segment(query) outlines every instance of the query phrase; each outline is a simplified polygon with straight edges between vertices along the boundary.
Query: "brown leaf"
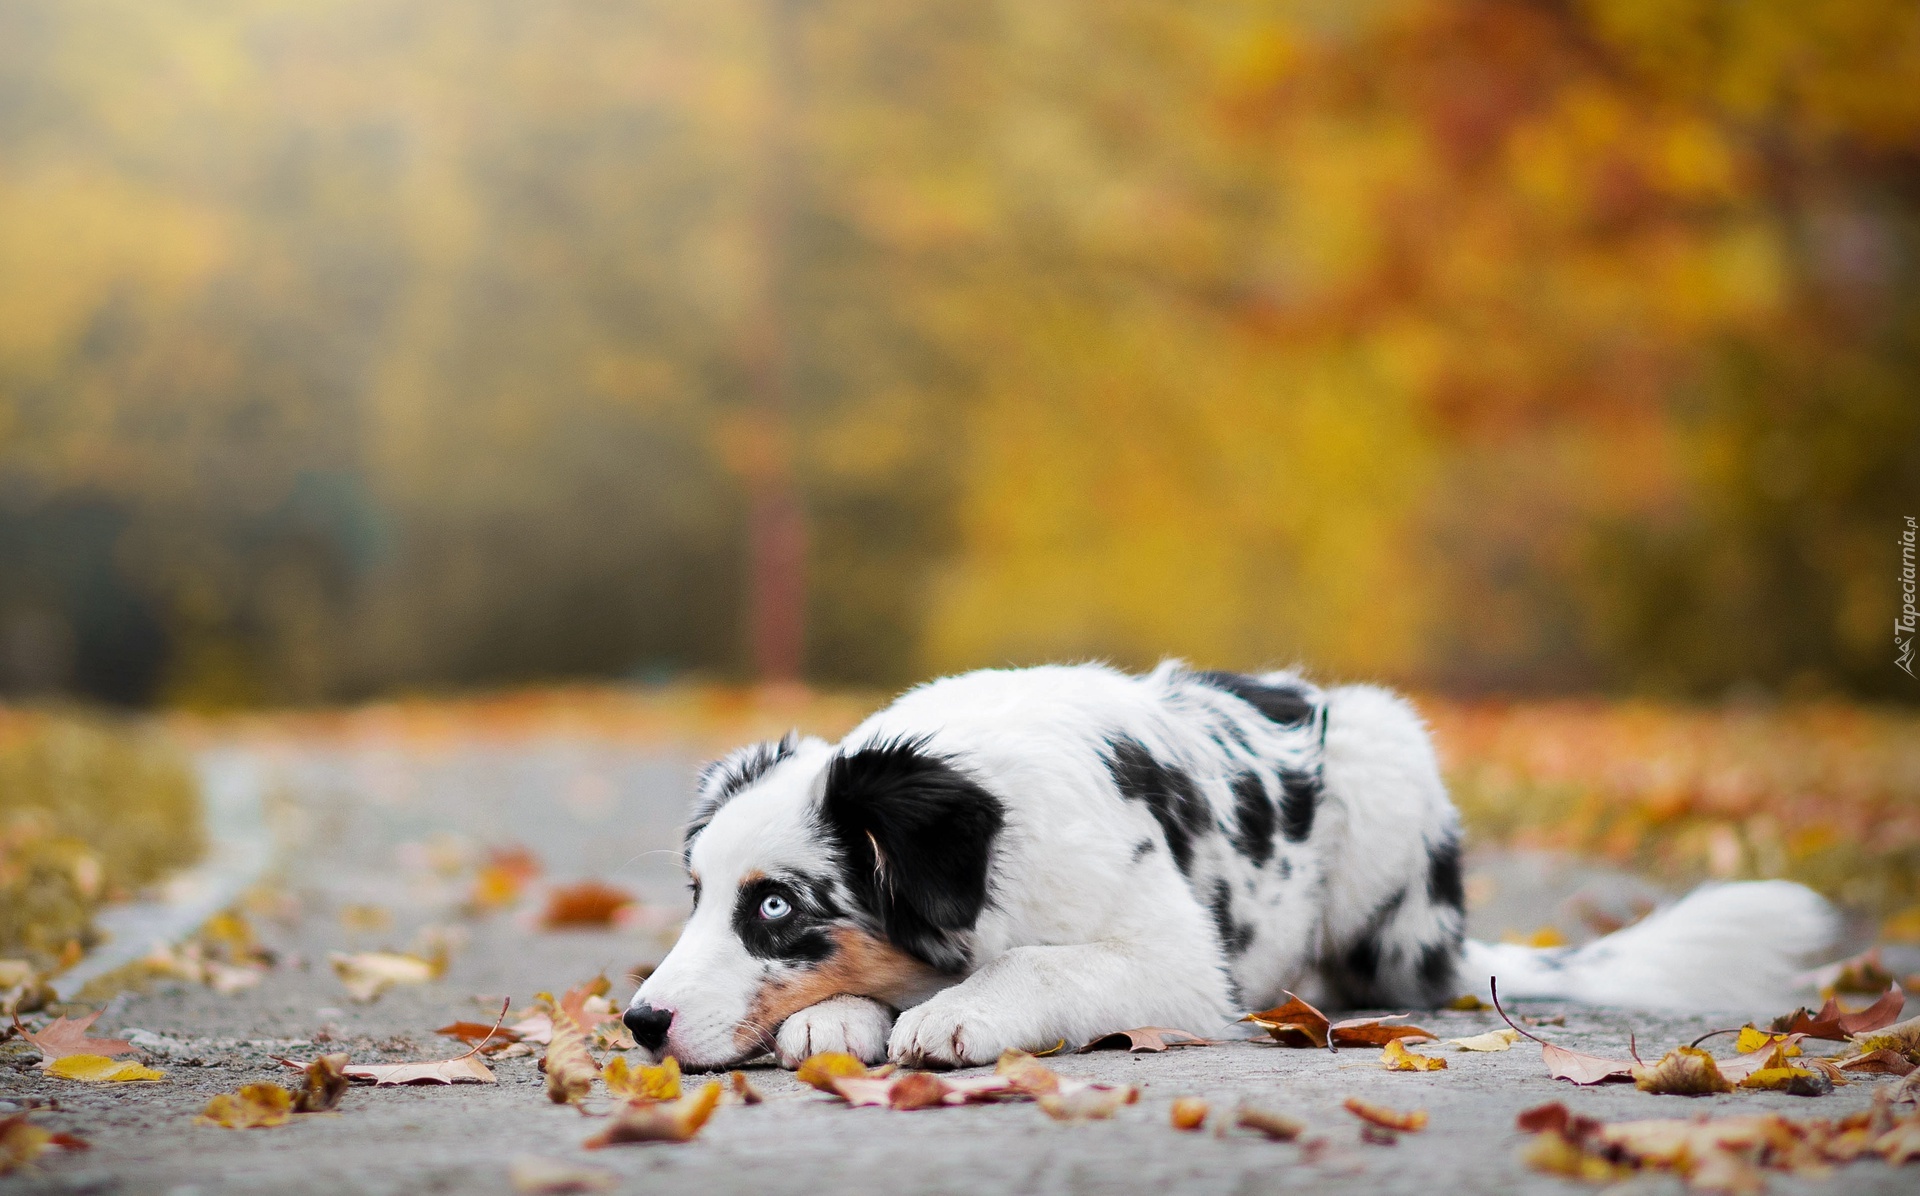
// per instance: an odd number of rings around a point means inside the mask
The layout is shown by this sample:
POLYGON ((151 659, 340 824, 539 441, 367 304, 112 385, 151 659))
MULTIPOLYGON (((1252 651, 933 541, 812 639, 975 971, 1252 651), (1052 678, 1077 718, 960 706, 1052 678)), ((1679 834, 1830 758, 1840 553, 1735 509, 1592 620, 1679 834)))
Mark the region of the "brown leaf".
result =
POLYGON ((1367 1123, 1388 1129, 1403 1132, 1417 1132, 1425 1128, 1428 1122, 1428 1115, 1425 1110, 1416 1110, 1404 1113, 1382 1106, 1372 1104, 1355 1097, 1349 1097, 1343 1103, 1344 1108, 1367 1123))
POLYGON ((594 880, 588 880, 574 884, 555 887, 549 891, 546 905, 540 917, 540 924, 547 929, 611 928, 620 912, 639 903, 634 895, 622 889, 594 880))
POLYGON ((40 1069, 46 1070, 53 1061, 67 1056, 80 1055, 113 1056, 132 1052, 134 1048, 125 1040, 88 1037, 86 1031, 102 1014, 95 1012, 79 1018, 58 1017, 40 1031, 30 1031, 15 1018, 13 1027, 23 1039, 38 1049, 41 1055, 40 1069))
POLYGON ((1193 1131, 1202 1129, 1210 1111, 1209 1103, 1202 1099, 1191 1097, 1182 1097, 1174 1099, 1170 1111, 1170 1121, 1174 1128, 1184 1131, 1193 1131))
MULTIPOLYGON (((436 1029, 434 1033, 455 1038, 470 1045, 483 1044, 478 1047, 483 1054, 494 1054, 521 1040, 520 1034, 508 1027, 461 1020, 436 1029)), ((550 1021, 545 1026, 550 1036, 550 1021)))
POLYGON ((293 1108, 296 1113, 329 1112, 337 1106, 349 1083, 345 1071, 349 1060, 345 1053, 323 1054, 303 1067, 303 1084, 300 1090, 293 1094, 293 1108))
POLYGON ((1799 1033, 1811 1038, 1838 1041, 1877 1030, 1890 1025, 1897 1020, 1905 1005, 1905 994, 1897 984, 1891 984, 1883 996, 1867 1008, 1853 1013, 1843 1012, 1837 998, 1830 997, 1816 1014, 1804 1009, 1774 1021, 1773 1028, 1778 1033, 1799 1033))
POLYGON ((1721 1074, 1714 1059, 1704 1051, 1689 1047, 1677 1047, 1652 1066, 1636 1066, 1632 1073, 1636 1087, 1648 1093, 1694 1096, 1731 1092, 1735 1086, 1721 1074))
POLYGON ((1304 1124, 1280 1114, 1252 1107, 1242 1106, 1235 1111, 1234 1124, 1239 1127, 1249 1129, 1262 1134, 1272 1140, 1281 1141, 1294 1141, 1305 1129, 1304 1124))
POLYGON ((71 1134, 51 1131, 31 1123, 24 1112, 0 1119, 0 1176, 30 1165, 48 1148, 58 1148, 75 1151, 90 1149, 88 1141, 71 1134))
POLYGON ((1272 1037, 1284 1045, 1299 1047, 1327 1047, 1331 1023, 1324 1013, 1288 991, 1289 1000, 1286 1004, 1264 1011, 1245 1015, 1241 1020, 1251 1022, 1267 1030, 1272 1037))
POLYGON ((1907 1060, 1905 1056, 1896 1051, 1880 1048, 1842 1061, 1837 1065, 1844 1071, 1866 1074, 1885 1074, 1897 1076, 1906 1076, 1915 1070, 1916 1065, 1907 1060))
POLYGON ((704 1085, 699 1092, 671 1103, 629 1104, 616 1113, 606 1129, 582 1143, 587 1149, 597 1149, 616 1144, 651 1142, 684 1142, 692 1139, 709 1119, 722 1094, 722 1084, 716 1080, 704 1085))
POLYGON ((1388 1042, 1380 1057, 1380 1062, 1387 1070, 1394 1071, 1424 1072, 1447 1069, 1448 1064, 1445 1058, 1421 1055, 1408 1050, 1402 1041, 1395 1039, 1388 1042))
POLYGON ((1333 1024, 1328 1031, 1332 1046, 1364 1046, 1383 1045, 1399 1039, 1432 1040, 1437 1036, 1421 1028, 1409 1025, 1387 1025, 1387 1021, 1408 1016, 1406 1013, 1377 1018, 1354 1019, 1333 1024))
POLYGON ((543 1060, 547 1095, 552 1102, 562 1104, 579 1102, 587 1096, 594 1080, 600 1077, 600 1068, 586 1048, 584 1032, 573 1017, 564 1012, 554 1015, 551 1041, 543 1060))
POLYGON ((1890 1165, 1901 1166, 1920 1158, 1920 1118, 1909 1118, 1875 1140, 1872 1146, 1873 1151, 1880 1154, 1890 1165))
POLYGON ((233 1093, 222 1093, 211 1098, 196 1121, 202 1124, 233 1129, 265 1128, 284 1125, 291 1119, 294 1101, 291 1093, 279 1084, 267 1082, 245 1085, 233 1093))
POLYGON ((1216 1045, 1213 1041, 1184 1031, 1165 1027, 1139 1027, 1133 1029, 1113 1032, 1096 1038, 1079 1049, 1077 1054, 1109 1049, 1124 1049, 1136 1053, 1159 1052, 1172 1048, 1216 1045))
POLYGON ((1036 1096, 1059 1092, 1061 1077, 1030 1054, 1016 1050, 1007 1050, 996 1063, 996 1075, 1007 1080, 1017 1092, 1030 1096, 1036 1096))
POLYGON ((750 1081, 743 1071, 734 1070, 728 1074, 734 1096, 744 1104, 753 1105, 763 1103, 765 1097, 750 1081))
POLYGON ((948 1094, 948 1088, 941 1078, 931 1073, 914 1071, 905 1073, 893 1078, 888 1095, 889 1106, 897 1110, 911 1110, 939 1106, 948 1094))

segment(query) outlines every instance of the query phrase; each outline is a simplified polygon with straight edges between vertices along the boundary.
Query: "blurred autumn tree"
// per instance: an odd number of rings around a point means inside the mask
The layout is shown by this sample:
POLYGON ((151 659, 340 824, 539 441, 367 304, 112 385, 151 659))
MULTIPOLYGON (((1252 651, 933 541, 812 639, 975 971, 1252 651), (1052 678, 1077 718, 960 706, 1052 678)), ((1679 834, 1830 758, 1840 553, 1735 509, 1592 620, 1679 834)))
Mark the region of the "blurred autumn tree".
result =
POLYGON ((791 461, 808 520, 808 672, 823 680, 897 681, 935 669, 1091 653, 1140 664, 1168 651, 1227 665, 1282 660, 1465 690, 1789 688, 1913 698, 1890 664, 1899 523, 1920 497, 1920 10, 1895 0, 1373 0, 1357 3, 872 0, 465 0, 17 0, 0 10, 0 688, 67 687, 125 700, 310 701, 412 685, 745 666, 746 498, 773 462, 791 461), (754 399, 772 294, 790 395, 778 414, 754 399), (776 116, 790 136, 791 168, 770 175, 764 131, 776 116), (772 268, 763 215, 773 185, 788 215, 772 268), (775 90, 769 31, 785 29, 793 76, 775 90))

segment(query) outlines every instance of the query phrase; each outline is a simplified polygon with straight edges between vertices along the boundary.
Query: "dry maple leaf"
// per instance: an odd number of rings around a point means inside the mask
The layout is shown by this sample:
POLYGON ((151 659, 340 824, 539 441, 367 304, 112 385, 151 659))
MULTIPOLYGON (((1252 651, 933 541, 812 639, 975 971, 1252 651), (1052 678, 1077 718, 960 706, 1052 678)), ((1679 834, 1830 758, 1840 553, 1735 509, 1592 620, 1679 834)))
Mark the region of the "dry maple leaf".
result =
POLYGON ((1428 1113, 1424 1110, 1401 1112, 1382 1106, 1372 1104, 1355 1097, 1348 1097, 1343 1103, 1343 1107, 1363 1121, 1383 1128, 1401 1132, 1417 1132, 1423 1130, 1428 1123, 1428 1113))
MULTIPOLYGON (((378 1086, 425 1084, 450 1084, 464 1082, 496 1083, 496 1076, 478 1057, 481 1048, 487 1044, 484 1039, 461 1056, 439 1061, 394 1064, 348 1065, 340 1069, 349 1080, 371 1082, 378 1086)), ((509 1004, 508 1000, 503 1000, 499 1020, 503 1020, 509 1004)), ((282 1061, 295 1068, 300 1065, 282 1061)))
POLYGON ((38 1049, 41 1055, 40 1069, 47 1070, 52 1061, 69 1056, 84 1055, 108 1057, 132 1052, 134 1048, 126 1040, 89 1037, 86 1032, 101 1014, 94 1012, 79 1018, 59 1017, 39 1031, 30 1031, 15 1018, 14 1029, 23 1039, 38 1049))
POLYGON ((1210 1111, 1210 1106, 1205 1100, 1193 1097, 1180 1097, 1173 1101, 1170 1110, 1170 1122, 1175 1129, 1186 1131, 1194 1131, 1202 1129, 1210 1111))
POLYGON ((620 1176, 605 1169, 581 1166, 570 1162, 526 1155, 511 1159, 508 1170, 509 1180, 515 1191, 526 1196, 563 1196, 612 1190, 618 1186, 620 1176))
POLYGON ((892 1080, 888 1096, 888 1105, 895 1110, 910 1110, 934 1107, 943 1103, 949 1092, 947 1085, 941 1078, 928 1072, 913 1071, 902 1074, 892 1080))
POLYGON ((808 1057, 796 1071, 795 1077, 798 1081, 824 1092, 837 1093, 836 1080, 847 1078, 866 1078, 870 1076, 869 1070, 858 1058, 844 1052, 821 1052, 808 1057))
POLYGON ((1651 1066, 1636 1066, 1632 1072, 1635 1085, 1642 1091, 1655 1094, 1698 1096, 1732 1092, 1735 1085, 1722 1075, 1713 1057, 1695 1047, 1676 1047, 1651 1066))
POLYGON ((1273 1038, 1284 1045, 1298 1047, 1378 1046, 1399 1038, 1434 1039, 1434 1035, 1418 1026, 1386 1024, 1407 1014, 1398 1014, 1367 1018, 1355 1018, 1333 1024, 1324 1013, 1288 991, 1289 1003, 1270 1010, 1249 1014, 1242 1018, 1266 1029, 1273 1038))
POLYGON ((1519 1031, 1510 1028, 1491 1031, 1478 1035, 1448 1040, 1449 1044, 1466 1051, 1477 1052, 1499 1052, 1509 1050, 1521 1037, 1519 1031))
POLYGON ((611 1094, 635 1103, 679 1100, 681 1096, 681 1073, 677 1060, 670 1055, 661 1065, 631 1067, 623 1056, 616 1056, 608 1060, 600 1076, 611 1094))
POLYGON ((1306 1130, 1304 1124, 1281 1114, 1248 1106, 1240 1106, 1234 1113, 1234 1125, 1257 1132, 1272 1140, 1281 1141, 1294 1141, 1306 1130))
POLYGON ((1858 1035, 1853 1040, 1855 1046, 1861 1054, 1883 1050, 1897 1053, 1913 1063, 1920 1063, 1920 1016, 1903 1022, 1887 1026, 1876 1033, 1858 1035))
POLYGON ((1835 1084, 1823 1071, 1783 1066, 1759 1069, 1739 1080, 1737 1086, 1744 1089, 1781 1092, 1801 1096, 1818 1096, 1832 1093, 1835 1084))
POLYGON ((1568 1080, 1578 1085, 1590 1085, 1615 1080, 1628 1080, 1632 1078, 1634 1065, 1631 1061, 1610 1059, 1571 1050, 1548 1042, 1516 1025, 1501 1006, 1495 981, 1489 986, 1494 1008, 1513 1031, 1539 1044, 1542 1049, 1542 1060, 1551 1078, 1568 1080))
POLYGON ((393 986, 425 983, 438 978, 445 963, 400 952, 374 951, 354 953, 329 953, 330 965, 354 1001, 364 1003, 373 1001, 393 986))
MULTIPOLYGON (((1752 1054, 1778 1046, 1784 1047, 1789 1055, 1797 1056, 1802 1053, 1797 1043, 1802 1034, 1773 1033, 1761 1030, 1751 1025, 1745 1025, 1739 1030, 1734 1050, 1741 1054, 1752 1054)), ((1693 1045, 1698 1046, 1703 1039, 1694 1041, 1693 1045)))
POLYGON ((693 1138, 708 1120, 722 1095, 722 1085, 716 1080, 703 1086, 699 1092, 674 1102, 628 1105, 616 1113, 606 1129, 582 1143, 590 1150, 617 1144, 651 1142, 684 1142, 693 1138))
POLYGON ((555 1017, 551 1042, 541 1063, 546 1077, 546 1092, 551 1101, 562 1104, 579 1102, 587 1096, 595 1079, 600 1077, 600 1068, 586 1048, 584 1034, 571 1018, 563 1014, 555 1017))
POLYGON ((64 1056, 41 1065, 48 1074, 66 1079, 87 1082, 125 1082, 160 1081, 165 1079, 165 1073, 134 1062, 114 1060, 102 1055, 81 1054, 64 1056))
POLYGON ((1887 1074, 1897 1076, 1905 1076, 1913 1072, 1917 1066, 1896 1050, 1877 1049, 1839 1062, 1838 1067, 1845 1071, 1866 1074, 1887 1074))
POLYGON ((1811 1038, 1835 1041, 1841 1041, 1887 1027, 1897 1020, 1905 1005, 1905 994, 1897 984, 1892 984, 1879 999, 1866 1009, 1851 1013, 1843 1012, 1837 998, 1830 997, 1816 1014, 1803 1008, 1774 1021, 1772 1029, 1778 1033, 1799 1033, 1811 1038))
POLYGON ((1388 1042, 1383 1050, 1379 1061, 1388 1071, 1419 1072, 1442 1070, 1448 1068, 1447 1059, 1422 1055, 1408 1050, 1401 1040, 1395 1039, 1388 1042))
POLYGON ((294 1103, 293 1095, 278 1083, 260 1082, 246 1085, 232 1093, 222 1093, 211 1098, 197 1119, 197 1123, 232 1129, 268 1128, 287 1124, 291 1119, 294 1103))
POLYGON ((1174 1048, 1215 1045, 1213 1041, 1185 1031, 1164 1027, 1139 1027, 1132 1029, 1112 1032, 1098 1037, 1081 1047, 1076 1053, 1088 1053, 1098 1050, 1123 1049, 1136 1053, 1159 1052, 1174 1048))
POLYGON ((637 904, 636 896, 624 890, 593 879, 573 884, 554 887, 549 891, 546 905, 540 917, 541 927, 549 929, 611 928, 620 912, 637 904))
POLYGON ((24 1112, 0 1119, 0 1176, 31 1165, 44 1151, 53 1148, 75 1151, 91 1149, 86 1140, 68 1133, 51 1131, 31 1123, 24 1112))
POLYGON ((1759 1070, 1797 1066, 1790 1061, 1799 1057, 1806 1064, 1812 1062, 1804 1057, 1797 1046, 1801 1036, 1796 1034, 1782 1037, 1768 1051, 1737 1055, 1731 1059, 1714 1061, 1722 1077, 1736 1084, 1759 1070))
POLYGON ((1017 1092, 1033 1097, 1058 1092, 1060 1088, 1060 1077, 1053 1070, 1038 1062, 1037 1057, 1022 1051, 1010 1050, 1004 1052, 996 1064, 995 1074, 1007 1080, 1017 1092))

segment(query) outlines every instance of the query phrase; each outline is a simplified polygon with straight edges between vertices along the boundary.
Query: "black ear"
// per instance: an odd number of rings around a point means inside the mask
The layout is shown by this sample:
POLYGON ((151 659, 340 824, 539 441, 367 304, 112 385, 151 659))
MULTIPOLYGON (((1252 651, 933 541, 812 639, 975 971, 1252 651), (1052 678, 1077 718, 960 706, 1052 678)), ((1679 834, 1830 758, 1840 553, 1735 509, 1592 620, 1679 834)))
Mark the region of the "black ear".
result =
POLYGON ((800 741, 797 732, 790 732, 781 739, 742 747, 702 768, 697 784, 697 797, 683 834, 683 861, 690 856, 693 840, 705 829, 719 809, 739 793, 759 780, 780 763, 796 754, 800 741))
POLYGON ((963 970, 970 960, 962 935, 973 927, 988 898, 988 879, 993 843, 1005 820, 1002 803, 949 761, 928 751, 923 740, 896 740, 836 757, 829 766, 822 808, 824 823, 844 862, 849 886, 863 907, 874 914, 892 943, 944 972, 963 970))

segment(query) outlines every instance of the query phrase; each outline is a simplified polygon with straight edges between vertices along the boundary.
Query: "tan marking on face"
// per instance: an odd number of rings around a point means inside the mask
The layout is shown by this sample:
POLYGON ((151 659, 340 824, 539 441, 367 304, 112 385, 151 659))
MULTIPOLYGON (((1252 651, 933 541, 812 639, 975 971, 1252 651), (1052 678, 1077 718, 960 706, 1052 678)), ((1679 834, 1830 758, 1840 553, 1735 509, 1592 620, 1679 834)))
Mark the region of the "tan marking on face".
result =
POLYGON ((762 987, 734 1036, 737 1048, 745 1051, 754 1041, 769 1042, 778 1026, 793 1013, 837 995, 865 996, 888 1003, 929 988, 938 975, 932 968, 879 937, 851 927, 840 927, 830 932, 836 947, 825 959, 762 987))

